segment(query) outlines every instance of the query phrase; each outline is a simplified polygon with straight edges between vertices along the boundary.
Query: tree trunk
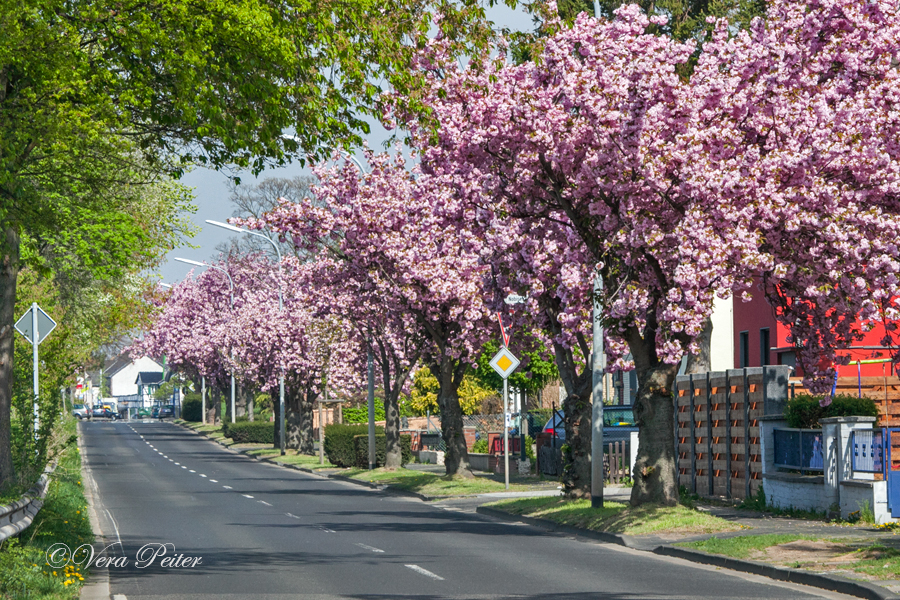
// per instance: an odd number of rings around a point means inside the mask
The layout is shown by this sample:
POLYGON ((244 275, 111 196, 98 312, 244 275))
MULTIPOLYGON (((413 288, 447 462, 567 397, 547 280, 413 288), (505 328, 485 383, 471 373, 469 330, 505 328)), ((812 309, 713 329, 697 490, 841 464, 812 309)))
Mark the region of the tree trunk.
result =
POLYGON ((221 425, 221 391, 217 385, 211 385, 207 390, 209 396, 207 399, 207 408, 206 423, 213 425, 221 425))
POLYGON ((300 394, 292 388, 285 388, 285 405, 286 435, 285 448, 297 450, 301 450, 302 426, 302 409, 300 399, 300 394))
POLYGON ((235 404, 235 409, 236 417, 247 417, 247 397, 245 387, 236 382, 235 397, 236 395, 235 404))
POLYGON ((713 330, 711 318, 707 318, 700 334, 697 338, 697 342, 699 346, 699 351, 697 355, 689 355, 687 360, 686 371, 687 374, 703 373, 711 371, 711 337, 713 330))
POLYGON ((648 503, 653 503, 672 506, 679 502, 675 449, 673 385, 679 366, 656 362, 631 343, 632 354, 635 360, 639 386, 634 408, 634 416, 639 429, 639 447, 633 475, 634 485, 631 496, 631 505, 636 506, 648 503))
POLYGON ((464 375, 468 369, 468 365, 458 363, 446 355, 439 359, 441 363, 432 369, 439 381, 439 388, 437 401, 441 412, 441 420, 442 436, 446 446, 445 457, 445 467, 447 475, 458 475, 468 478, 474 477, 469 462, 463 426, 462 411, 459 401, 458 391, 464 375))
POLYGON ((0 264, 0 493, 15 484, 15 476, 12 458, 11 417, 14 350, 14 333, 16 290, 16 284, 19 267, 19 234, 14 228, 9 227, 5 229, 0 264))
POLYGON ((299 451, 304 454, 311 455, 315 453, 314 443, 315 441, 314 436, 313 415, 318 394, 313 390, 312 386, 308 386, 305 392, 298 392, 300 413, 301 418, 300 427, 299 451))
POLYGON ((385 392, 384 406, 385 412, 385 438, 386 445, 385 464, 385 468, 394 469, 402 467, 402 450, 400 442, 400 422, 398 397, 399 393, 399 389, 392 389, 389 393, 385 392))
POLYGON ((252 389, 247 386, 242 386, 241 388, 242 394, 245 399, 245 404, 249 421, 253 422, 255 419, 254 408, 254 403, 255 393, 252 389))
POLYGON ((565 422, 566 440, 562 448, 563 458, 563 471, 561 479, 565 496, 569 498, 589 498, 591 490, 592 423, 591 387, 587 384, 576 387, 576 393, 568 394, 563 403, 565 422))
POLYGON ((566 392, 566 397, 562 405, 565 427, 565 442, 562 448, 563 468, 561 479, 565 496, 569 498, 589 498, 591 489, 591 454, 592 430, 591 426, 592 414, 591 395, 592 371, 586 366, 578 374, 578 366, 572 351, 554 343, 554 349, 557 366, 566 392))

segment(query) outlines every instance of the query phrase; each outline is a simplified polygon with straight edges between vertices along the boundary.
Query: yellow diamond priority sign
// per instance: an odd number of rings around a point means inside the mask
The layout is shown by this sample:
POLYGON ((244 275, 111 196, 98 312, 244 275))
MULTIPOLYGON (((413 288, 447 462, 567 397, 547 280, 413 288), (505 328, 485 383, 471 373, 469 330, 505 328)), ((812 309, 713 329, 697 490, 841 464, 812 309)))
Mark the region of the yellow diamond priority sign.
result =
POLYGON ((489 364, 503 379, 507 379, 515 370, 521 362, 504 346, 492 359, 489 364))

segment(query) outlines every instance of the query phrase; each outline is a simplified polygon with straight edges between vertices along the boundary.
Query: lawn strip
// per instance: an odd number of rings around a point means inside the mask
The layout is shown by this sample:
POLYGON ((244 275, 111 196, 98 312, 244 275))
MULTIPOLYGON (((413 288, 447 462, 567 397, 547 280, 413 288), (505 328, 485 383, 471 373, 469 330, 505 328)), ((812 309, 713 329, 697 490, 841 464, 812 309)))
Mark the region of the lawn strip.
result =
MULTIPOLYGON (((444 476, 434 473, 402 468, 394 470, 380 468, 372 471, 361 469, 349 469, 339 474, 355 479, 388 485, 392 488, 414 492, 433 497, 471 495, 505 491, 504 483, 496 481, 487 476, 478 476, 470 478, 444 476)), ((528 491, 533 490, 534 486, 510 483, 509 491, 528 491)))
POLYGON ((592 508, 589 500, 568 500, 557 497, 542 497, 498 501, 485 506, 513 514, 544 519, 556 523, 596 531, 630 535, 667 534, 699 534, 741 530, 741 525, 680 505, 674 506, 643 505, 638 507, 630 507, 624 504, 606 501, 602 508, 592 508))
POLYGON ((65 434, 74 438, 59 455, 57 469, 52 475, 45 502, 32 524, 15 538, 8 539, 0 545, 0 596, 39 598, 51 600, 78 598, 86 572, 83 568, 70 565, 54 569, 47 564, 45 552, 53 544, 62 543, 73 549, 81 545, 93 542, 93 535, 87 515, 86 502, 83 492, 81 476, 81 460, 74 441, 75 429, 75 419, 65 417, 60 427, 65 434))
POLYGON ((719 554, 735 558, 745 559, 750 557, 756 552, 774 546, 800 540, 809 540, 820 539, 815 536, 795 534, 764 534, 762 535, 753 535, 724 538, 713 537, 706 540, 692 542, 678 543, 674 545, 702 551, 713 554, 719 554))

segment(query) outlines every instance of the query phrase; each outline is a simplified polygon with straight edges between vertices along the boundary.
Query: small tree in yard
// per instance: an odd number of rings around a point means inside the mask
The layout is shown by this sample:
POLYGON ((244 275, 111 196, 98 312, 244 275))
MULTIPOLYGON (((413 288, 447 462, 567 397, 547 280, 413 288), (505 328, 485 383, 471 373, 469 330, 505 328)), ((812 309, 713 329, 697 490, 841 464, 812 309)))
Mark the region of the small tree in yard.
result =
MULTIPOLYGON (((611 368, 625 368, 624 355, 630 350, 639 380, 635 411, 641 436, 631 503, 678 502, 674 449, 672 390, 678 362, 687 351, 693 353, 715 296, 748 296, 758 276, 780 319, 790 326, 810 388, 821 391, 832 373, 818 366, 858 334, 849 325, 855 318, 898 317, 891 299, 898 295, 898 148, 896 144, 900 114, 893 107, 900 90, 894 56, 900 20, 894 3, 833 0, 798 2, 783 0, 771 3, 766 19, 731 37, 726 21, 719 21, 689 80, 677 76, 676 67, 689 61, 695 46, 646 33, 651 23, 635 6, 620 7, 613 22, 601 22, 582 14, 573 25, 546 39, 538 60, 515 67, 498 60, 475 62, 462 74, 441 57, 439 43, 422 60, 435 89, 430 101, 437 124, 436 143, 424 148, 423 170, 466 197, 473 212, 490 202, 507 217, 553 223, 582 249, 572 256, 589 271, 596 267, 605 282, 600 297, 611 368)), ((423 146, 432 141, 430 129, 416 132, 423 146)))

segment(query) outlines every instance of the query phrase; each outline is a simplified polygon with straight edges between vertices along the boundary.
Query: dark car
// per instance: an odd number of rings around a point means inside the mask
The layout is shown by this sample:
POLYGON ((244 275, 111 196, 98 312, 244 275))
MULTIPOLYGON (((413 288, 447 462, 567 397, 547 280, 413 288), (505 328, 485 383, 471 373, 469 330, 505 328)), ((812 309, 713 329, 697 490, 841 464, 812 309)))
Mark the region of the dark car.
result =
MULTIPOLYGON (((639 429, 634 421, 633 406, 605 406, 603 410, 603 438, 604 444, 622 441, 629 441, 631 432, 635 432, 639 429)), ((543 430, 560 440, 565 440, 564 412, 558 409, 545 426, 543 430)))
POLYGON ((169 405, 159 407, 158 414, 158 419, 170 418, 174 418, 174 406, 169 405))
POLYGON ((107 407, 101 406, 93 408, 92 413, 93 418, 108 418, 112 420, 115 420, 119 418, 119 414, 107 407))

